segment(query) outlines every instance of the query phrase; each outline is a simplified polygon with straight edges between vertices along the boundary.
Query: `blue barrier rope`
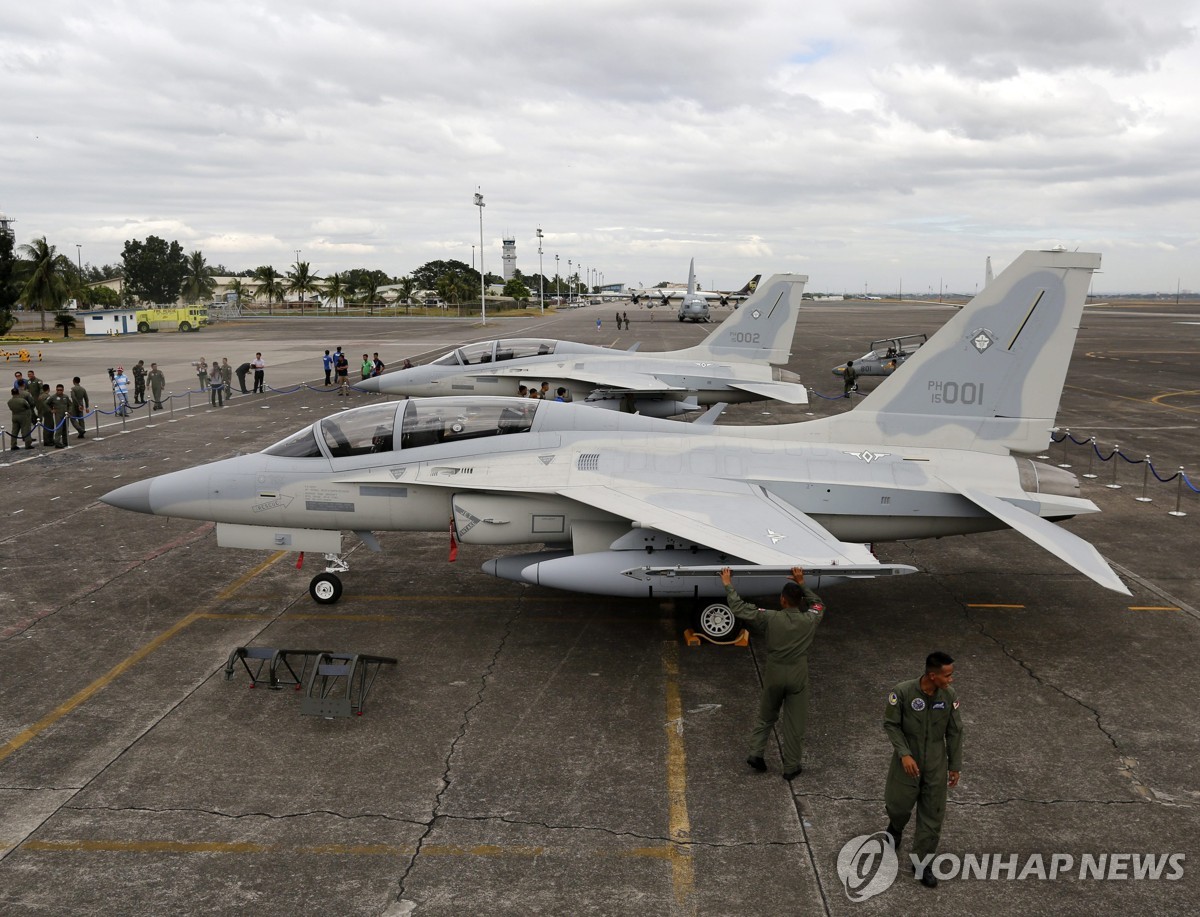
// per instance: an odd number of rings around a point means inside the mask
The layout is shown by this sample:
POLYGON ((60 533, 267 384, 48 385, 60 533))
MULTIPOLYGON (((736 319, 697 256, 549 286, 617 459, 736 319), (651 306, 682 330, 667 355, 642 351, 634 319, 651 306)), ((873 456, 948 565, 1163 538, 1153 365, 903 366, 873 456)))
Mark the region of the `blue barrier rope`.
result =
POLYGON ((1176 473, 1182 475, 1183 483, 1194 493, 1200 494, 1200 490, 1193 484, 1186 474, 1181 472, 1176 473))
POLYGON ((1179 474, 1178 470, 1167 477, 1162 477, 1155 468, 1152 462, 1149 465, 1149 469, 1154 476, 1159 482, 1168 483, 1174 480, 1179 474))
POLYGON ((1091 441, 1090 437, 1081 440, 1077 439, 1068 432, 1064 435, 1071 440, 1071 442, 1077 445, 1082 445, 1091 441))

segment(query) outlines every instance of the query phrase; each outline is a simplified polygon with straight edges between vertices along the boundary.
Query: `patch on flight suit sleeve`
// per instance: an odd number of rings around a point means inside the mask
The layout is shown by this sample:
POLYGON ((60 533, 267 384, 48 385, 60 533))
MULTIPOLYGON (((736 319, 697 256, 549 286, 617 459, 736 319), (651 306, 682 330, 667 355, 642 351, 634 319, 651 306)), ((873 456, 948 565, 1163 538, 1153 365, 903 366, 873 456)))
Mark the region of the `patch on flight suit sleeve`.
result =
POLYGON ((914 711, 919 712, 923 711, 926 705, 925 700, 919 697, 913 699, 911 702, 911 707, 914 711))
POLYGON ((888 697, 888 704, 894 706, 898 704, 898 696, 896 692, 892 690, 888 697))
POLYGON ((953 701, 953 709, 957 710, 958 708, 959 710, 960 703, 958 700, 954 700, 956 701, 953 701))

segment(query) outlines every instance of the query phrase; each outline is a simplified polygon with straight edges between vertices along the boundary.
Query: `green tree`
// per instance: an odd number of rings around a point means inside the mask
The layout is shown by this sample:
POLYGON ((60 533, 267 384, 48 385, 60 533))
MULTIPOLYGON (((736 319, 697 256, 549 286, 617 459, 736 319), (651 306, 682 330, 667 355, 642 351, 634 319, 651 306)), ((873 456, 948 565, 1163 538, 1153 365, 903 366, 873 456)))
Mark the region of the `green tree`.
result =
POLYGON ((413 277, 406 275, 397 279, 398 291, 399 297, 407 302, 411 303, 411 299, 413 294, 417 288, 417 283, 413 277))
POLYGON ((254 299, 254 294, 248 285, 244 283, 241 277, 236 277, 228 284, 227 293, 234 293, 235 301, 240 307, 242 302, 254 299))
POLYGON ((14 253, 14 239, 11 233, 0 231, 0 336, 7 334, 17 320, 13 308, 19 298, 16 277, 17 264, 14 253))
POLYGON ((121 296, 116 290, 105 286, 96 286, 87 288, 85 296, 88 306, 108 309, 119 308, 121 304, 121 296))
POLYGON ((362 276, 358 279, 355 285, 361 302, 369 305, 378 301, 379 295, 379 288, 382 284, 379 282, 379 278, 375 275, 383 272, 364 272, 362 276))
POLYGON ((151 235, 145 241, 129 240, 125 242, 122 258, 122 266, 126 295, 148 303, 170 304, 178 300, 187 268, 187 260, 179 243, 175 240, 169 243, 158 237, 151 235))
POLYGON ((58 311, 55 316, 55 324, 62 328, 64 338, 69 338, 69 329, 76 325, 76 318, 68 312, 64 311, 58 311))
POLYGON ((321 279, 311 271, 309 262, 303 262, 297 261, 292 269, 287 274, 287 291, 300 294, 301 300, 301 310, 303 314, 303 300, 305 296, 318 290, 317 282, 321 279))
POLYGON ((256 298, 266 298, 270 312, 271 304, 276 301, 282 302, 283 294, 283 288, 280 276, 272 266, 267 265, 256 268, 254 277, 261 282, 256 294, 256 298))
POLYGON ((348 295, 344 273, 335 272, 326 279, 324 290, 327 304, 332 308, 337 308, 339 300, 343 300, 348 295))
POLYGON ((198 250, 190 253, 186 258, 181 291, 185 301, 190 302, 209 301, 216 286, 212 269, 207 266, 203 253, 198 250))
POLYGON ((531 296, 531 292, 520 279, 515 276, 505 284, 503 291, 503 295, 511 298, 519 302, 527 302, 531 296))
POLYGON ((43 237, 21 247, 21 252, 26 260, 26 281, 20 295, 27 309, 35 309, 41 312, 41 330, 45 330, 45 312, 61 308, 68 289, 68 279, 72 266, 69 259, 60 253, 43 237))

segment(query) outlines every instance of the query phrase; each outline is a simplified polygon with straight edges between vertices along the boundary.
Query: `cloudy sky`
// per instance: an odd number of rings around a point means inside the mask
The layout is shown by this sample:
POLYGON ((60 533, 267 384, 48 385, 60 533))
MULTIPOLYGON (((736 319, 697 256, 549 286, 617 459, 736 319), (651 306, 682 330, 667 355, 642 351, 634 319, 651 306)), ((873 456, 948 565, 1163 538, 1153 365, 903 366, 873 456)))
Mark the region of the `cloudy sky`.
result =
POLYGON ((1104 253, 1096 292, 1200 289, 1200 1, 1008 0, 988 4, 925 0, 845 0, 835 5, 776 0, 534 0, 409 2, 45 0, 0 5, 0 209, 14 219, 19 243, 44 234, 63 252, 96 264, 118 261, 125 240, 157 234, 237 270, 268 263, 285 270, 299 250, 319 274, 362 265, 398 275, 437 257, 470 261, 480 233, 473 193, 483 191, 486 267, 498 271, 500 239, 514 236, 522 270, 537 271, 535 228, 544 228, 545 272, 582 264, 627 285, 684 279, 691 256, 703 287, 736 288, 754 273, 808 272, 810 290, 975 291, 990 254, 998 270, 1023 249, 1056 243, 1104 253))

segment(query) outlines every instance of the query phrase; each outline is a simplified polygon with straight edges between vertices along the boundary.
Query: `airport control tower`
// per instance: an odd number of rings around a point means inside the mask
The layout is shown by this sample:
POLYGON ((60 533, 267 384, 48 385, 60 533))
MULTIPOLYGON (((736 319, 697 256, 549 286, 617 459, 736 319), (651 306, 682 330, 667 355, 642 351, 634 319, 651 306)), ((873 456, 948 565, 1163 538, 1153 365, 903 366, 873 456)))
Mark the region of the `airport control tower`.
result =
POLYGON ((513 278, 516 267, 516 245, 515 238, 505 237, 503 241, 502 259, 503 263, 503 278, 505 282, 513 278))
POLYGON ((4 212, 0 211, 0 233, 1 233, 11 236, 15 239, 14 233, 12 229, 12 223, 16 221, 7 216, 4 212))

